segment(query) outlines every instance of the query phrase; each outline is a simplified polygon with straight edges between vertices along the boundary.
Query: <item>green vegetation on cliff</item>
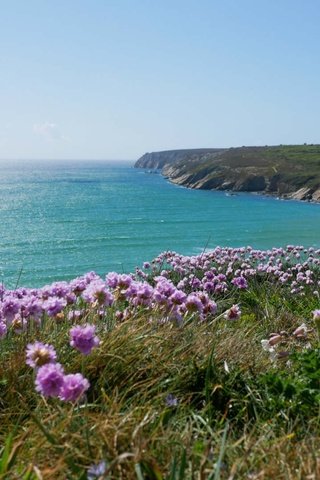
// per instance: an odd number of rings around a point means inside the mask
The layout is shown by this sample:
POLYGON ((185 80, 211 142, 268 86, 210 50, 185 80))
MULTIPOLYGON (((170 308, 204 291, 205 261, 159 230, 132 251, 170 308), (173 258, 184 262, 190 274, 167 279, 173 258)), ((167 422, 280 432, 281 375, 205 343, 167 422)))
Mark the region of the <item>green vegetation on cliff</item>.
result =
POLYGON ((192 188, 232 190, 237 191, 255 191, 298 199, 320 201, 320 145, 281 145, 279 146, 251 147, 244 147, 224 149, 208 150, 199 153, 195 150, 174 151, 175 155, 170 152, 161 152, 150 154, 146 154, 136 163, 136 167, 149 168, 160 168, 152 163, 152 154, 161 162, 162 173, 173 182, 192 188))

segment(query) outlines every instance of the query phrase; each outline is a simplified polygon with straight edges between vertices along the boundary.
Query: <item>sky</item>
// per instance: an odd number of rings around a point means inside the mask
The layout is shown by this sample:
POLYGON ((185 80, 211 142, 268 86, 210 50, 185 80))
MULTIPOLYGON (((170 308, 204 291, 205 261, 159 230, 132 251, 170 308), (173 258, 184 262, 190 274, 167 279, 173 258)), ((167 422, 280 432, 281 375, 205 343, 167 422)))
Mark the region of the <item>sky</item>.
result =
POLYGON ((314 143, 320 143, 319 117, 320 107, 320 0, 42 0, 0 0, 0 159, 136 159, 147 151, 187 148, 314 143))

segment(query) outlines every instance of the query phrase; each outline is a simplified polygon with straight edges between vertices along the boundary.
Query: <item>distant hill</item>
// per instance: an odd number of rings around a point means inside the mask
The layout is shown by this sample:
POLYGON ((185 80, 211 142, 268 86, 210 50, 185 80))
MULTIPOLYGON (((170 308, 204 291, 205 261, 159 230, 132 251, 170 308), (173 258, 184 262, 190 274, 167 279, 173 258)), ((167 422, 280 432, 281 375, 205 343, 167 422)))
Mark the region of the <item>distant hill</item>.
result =
POLYGON ((217 153, 221 153, 224 149, 211 148, 193 149, 172 150, 156 152, 146 153, 141 157, 138 160, 135 165, 136 168, 142 168, 161 169, 165 166, 174 164, 179 162, 192 161, 204 161, 214 157, 217 153))
POLYGON ((136 162, 135 168, 161 169, 163 175, 173 182, 190 188, 256 192, 280 196, 286 198, 314 201, 320 201, 320 145, 279 145, 281 146, 245 147, 222 149, 211 149, 177 150, 147 153, 136 162))

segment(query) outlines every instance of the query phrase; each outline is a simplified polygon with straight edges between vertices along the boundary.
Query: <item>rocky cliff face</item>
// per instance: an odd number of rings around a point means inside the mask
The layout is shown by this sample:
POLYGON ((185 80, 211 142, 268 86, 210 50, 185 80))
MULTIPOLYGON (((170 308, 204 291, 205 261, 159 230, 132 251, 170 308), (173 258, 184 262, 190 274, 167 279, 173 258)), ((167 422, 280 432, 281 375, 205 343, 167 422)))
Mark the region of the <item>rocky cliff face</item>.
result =
POLYGON ((179 165, 168 165, 164 166, 162 173, 173 182, 190 188, 203 189, 214 189, 240 191, 257 192, 266 190, 270 181, 267 177, 252 170, 254 169, 232 169, 217 164, 214 169, 210 169, 202 168, 196 172, 188 170, 187 164, 184 169, 179 165))
POLYGON ((320 188, 309 187, 305 187, 297 189, 294 185, 284 182, 277 176, 262 175, 241 171, 237 177, 237 172, 229 172, 227 168, 223 171, 218 171, 215 175, 209 174, 202 177, 200 174, 196 175, 188 174, 181 174, 173 167, 164 167, 163 174, 172 182, 189 188, 202 189, 213 189, 238 192, 255 192, 277 196, 290 199, 320 202, 320 188))
POLYGON ((289 146, 279 147, 246 147, 226 149, 215 149, 181 150, 162 152, 155 152, 146 154, 137 161, 136 167, 144 168, 161 169, 163 175, 174 183, 196 189, 210 189, 229 190, 237 192, 259 192, 286 198, 320 202, 320 146, 314 146, 289 146))

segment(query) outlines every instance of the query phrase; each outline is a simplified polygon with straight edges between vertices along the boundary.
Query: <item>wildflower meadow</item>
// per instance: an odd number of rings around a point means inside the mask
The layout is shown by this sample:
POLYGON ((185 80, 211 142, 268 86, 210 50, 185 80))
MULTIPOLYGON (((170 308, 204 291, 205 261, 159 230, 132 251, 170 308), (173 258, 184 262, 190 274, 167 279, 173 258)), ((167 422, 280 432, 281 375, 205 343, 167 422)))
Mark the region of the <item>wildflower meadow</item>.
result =
POLYGON ((320 446, 319 423, 320 401, 320 250, 289 245, 262 251, 249 246, 241 248, 216 248, 196 256, 185 256, 168 250, 130 274, 110 272, 103 278, 92 271, 69 282, 58 282, 35 289, 20 287, 12 291, 0 286, 0 478, 29 480, 44 479, 135 479, 139 480, 228 479, 320 479, 320 446))

